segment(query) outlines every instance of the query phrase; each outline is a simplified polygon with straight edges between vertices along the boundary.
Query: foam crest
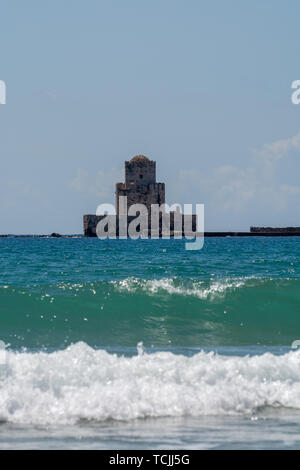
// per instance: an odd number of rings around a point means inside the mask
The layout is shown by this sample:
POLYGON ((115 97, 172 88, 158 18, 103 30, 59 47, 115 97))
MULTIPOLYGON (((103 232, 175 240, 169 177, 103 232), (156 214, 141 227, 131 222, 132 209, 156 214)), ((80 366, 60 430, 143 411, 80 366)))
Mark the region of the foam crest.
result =
POLYGON ((263 355, 250 357, 220 356, 213 353, 201 352, 191 357, 165 352, 150 354, 145 353, 139 344, 139 354, 130 358, 108 353, 102 350, 95 350, 81 342, 62 350, 51 353, 23 353, 7 352, 7 366, 0 371, 0 420, 16 423, 37 424, 73 424, 81 420, 130 420, 150 417, 252 414, 265 407, 290 407, 300 409, 300 351, 292 351, 284 355, 278 356, 268 353, 263 355))
POLYGON ((228 290, 234 290, 240 287, 244 286, 246 278, 242 279, 228 279, 217 281, 202 281, 174 278, 166 278, 149 280, 133 278, 134 277, 118 281, 114 281, 113 283, 116 289, 133 293, 137 292, 139 290, 149 294, 153 294, 166 293, 172 295, 190 296, 197 297, 201 299, 205 299, 223 294, 228 290))

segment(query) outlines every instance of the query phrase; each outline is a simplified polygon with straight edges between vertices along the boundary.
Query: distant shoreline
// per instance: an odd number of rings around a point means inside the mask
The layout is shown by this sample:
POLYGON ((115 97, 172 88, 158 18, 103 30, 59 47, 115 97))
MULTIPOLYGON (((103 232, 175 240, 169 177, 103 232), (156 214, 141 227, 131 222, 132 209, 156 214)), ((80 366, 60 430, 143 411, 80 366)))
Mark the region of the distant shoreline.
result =
MULTIPOLYGON (((204 232, 204 238, 217 237, 300 237, 300 232, 245 232, 204 232)), ((7 234, 0 234, 0 238, 11 239, 19 238, 34 239, 41 239, 78 238, 83 239, 98 238, 96 237, 90 237, 83 234, 63 235, 55 236, 43 234, 42 235, 28 234, 21 235, 7 234)), ((197 236, 202 236, 202 234, 198 234, 197 236)), ((173 238, 172 234, 170 238, 173 238)))

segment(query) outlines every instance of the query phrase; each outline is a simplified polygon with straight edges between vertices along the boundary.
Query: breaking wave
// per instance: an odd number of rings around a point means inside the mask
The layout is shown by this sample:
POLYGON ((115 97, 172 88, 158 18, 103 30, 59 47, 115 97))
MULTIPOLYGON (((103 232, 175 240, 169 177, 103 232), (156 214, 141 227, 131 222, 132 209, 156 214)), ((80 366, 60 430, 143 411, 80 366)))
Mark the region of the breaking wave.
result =
POLYGON ((191 357, 165 352, 145 354, 140 344, 137 356, 127 357, 111 354, 103 350, 95 350, 82 341, 63 350, 51 353, 7 352, 6 365, 1 367, 0 384, 0 420, 6 422, 41 425, 52 424, 72 424, 85 420, 93 421, 114 420, 130 420, 141 418, 216 415, 240 415, 251 416, 266 408, 291 408, 300 409, 300 351, 292 351, 279 356, 268 353, 251 357, 223 356, 210 352, 201 352, 191 357))

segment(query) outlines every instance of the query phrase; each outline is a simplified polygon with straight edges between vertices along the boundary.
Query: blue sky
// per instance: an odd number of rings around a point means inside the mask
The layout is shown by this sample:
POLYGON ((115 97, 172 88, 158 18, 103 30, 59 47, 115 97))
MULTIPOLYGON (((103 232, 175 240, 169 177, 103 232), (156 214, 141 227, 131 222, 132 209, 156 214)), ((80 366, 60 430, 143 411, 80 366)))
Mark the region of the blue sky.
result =
POLYGON ((291 82, 300 78, 300 5, 299 1, 257 0, 248 1, 108 0, 1 0, 0 5, 0 77, 7 85, 7 105, 0 105, 0 233, 82 233, 82 214, 95 212, 99 203, 114 201, 114 183, 123 179, 123 162, 140 152, 157 161, 157 180, 166 182, 167 203, 205 203, 207 230, 248 230, 251 225, 300 225, 300 161, 300 107, 291 103, 291 82))

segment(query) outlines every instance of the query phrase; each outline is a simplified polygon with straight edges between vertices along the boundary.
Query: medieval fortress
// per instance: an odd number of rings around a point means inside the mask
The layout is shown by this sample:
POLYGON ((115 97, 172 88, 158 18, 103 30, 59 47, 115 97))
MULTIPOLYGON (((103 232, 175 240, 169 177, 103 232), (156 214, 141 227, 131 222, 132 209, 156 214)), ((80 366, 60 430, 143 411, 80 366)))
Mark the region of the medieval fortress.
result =
MULTIPOLYGON (((125 182, 120 182, 116 183, 116 189, 115 193, 116 197, 116 232, 118 237, 119 232, 121 216, 125 216, 127 228, 132 221, 138 217, 136 213, 132 214, 130 210, 133 206, 142 204, 147 209, 148 227, 151 227, 151 215, 154 211, 153 206, 164 207, 165 201, 165 183, 156 183, 156 162, 149 159, 142 155, 137 155, 129 161, 125 161, 125 182), (120 207, 120 201, 125 201, 126 207, 120 207)), ((170 211, 168 217, 170 236, 174 236, 174 226, 182 236, 184 228, 183 226, 184 222, 189 226, 189 232, 196 231, 196 215, 184 215, 177 211, 170 211)), ((85 236, 93 237, 97 236, 97 226, 100 221, 104 222, 105 215, 93 215, 89 214, 84 216, 83 220, 84 224, 84 232, 85 236)), ((162 225, 166 219, 163 216, 164 212, 160 211, 158 215, 158 226, 157 228, 159 236, 162 236, 162 225)))

